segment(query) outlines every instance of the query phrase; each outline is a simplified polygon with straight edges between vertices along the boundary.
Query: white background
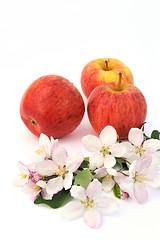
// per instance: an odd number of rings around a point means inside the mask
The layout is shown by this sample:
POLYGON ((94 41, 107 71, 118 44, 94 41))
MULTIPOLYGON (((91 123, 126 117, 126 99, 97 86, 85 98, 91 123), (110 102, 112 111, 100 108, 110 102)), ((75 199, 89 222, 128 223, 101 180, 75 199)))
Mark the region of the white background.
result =
MULTIPOLYGON (((159 96, 160 76, 159 72, 160 58, 160 11, 159 0, 120 0, 100 0, 96 1, 92 0, 61 0, 57 1, 51 0, 4 0, 0 0, 0 104, 1 116, 0 120, 1 132, 1 179, 1 228, 0 235, 5 239, 13 238, 18 240, 23 239, 79 239, 83 238, 96 239, 159 239, 160 233, 160 189, 154 190, 149 190, 149 199, 146 204, 140 205, 134 201, 120 201, 120 210, 113 215, 104 217, 103 225, 97 230, 91 229, 86 226, 82 218, 70 223, 61 219, 59 210, 53 210, 47 207, 34 205, 28 197, 21 192, 21 190, 12 186, 12 180, 17 172, 17 160, 29 164, 28 155, 38 147, 38 139, 29 132, 20 119, 19 108, 21 97, 30 83, 39 77, 48 74, 55 74, 63 76, 72 82, 82 93, 80 85, 80 77, 82 69, 89 61, 103 57, 111 57, 119 59, 127 65, 132 71, 136 86, 144 93, 148 106, 148 113, 145 128, 148 135, 154 129, 160 129, 159 96)), ((81 142, 81 137, 89 133, 95 134, 85 115, 81 125, 71 134, 59 140, 60 144, 64 145, 70 154, 80 149, 87 156, 81 142)))

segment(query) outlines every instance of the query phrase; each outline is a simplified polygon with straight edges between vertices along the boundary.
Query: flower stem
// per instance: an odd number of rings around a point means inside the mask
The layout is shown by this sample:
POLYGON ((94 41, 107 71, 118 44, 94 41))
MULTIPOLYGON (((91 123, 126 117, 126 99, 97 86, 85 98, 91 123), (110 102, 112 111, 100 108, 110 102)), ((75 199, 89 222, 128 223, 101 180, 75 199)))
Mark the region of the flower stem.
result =
POLYGON ((131 165, 131 164, 126 158, 122 157, 122 159, 126 161, 127 163, 131 165))
POLYGON ((125 172, 118 171, 125 176, 129 177, 129 175, 124 173, 125 172))

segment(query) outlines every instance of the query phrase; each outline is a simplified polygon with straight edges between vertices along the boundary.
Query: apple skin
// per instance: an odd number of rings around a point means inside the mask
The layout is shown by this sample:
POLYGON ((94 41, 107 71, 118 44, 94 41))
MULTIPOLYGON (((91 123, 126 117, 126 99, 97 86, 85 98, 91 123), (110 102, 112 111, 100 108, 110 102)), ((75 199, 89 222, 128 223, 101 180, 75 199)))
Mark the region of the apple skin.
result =
POLYGON ((81 75, 81 85, 84 95, 88 98, 93 89, 98 86, 104 83, 113 82, 118 82, 119 78, 119 74, 121 71, 122 75, 122 82, 127 82, 133 84, 134 82, 132 73, 128 67, 125 64, 118 60, 113 58, 101 58, 89 62, 84 68, 81 75), (108 63, 108 70, 106 64, 106 60, 108 63))
POLYGON ((113 126, 116 130, 118 135, 119 135, 120 139, 128 139, 128 134, 130 129, 135 127, 140 128, 145 121, 147 112, 147 104, 145 99, 143 95, 139 89, 133 85, 128 83, 121 83, 121 91, 116 91, 117 83, 114 82, 110 83, 105 83, 95 88, 90 95, 88 100, 87 107, 88 117, 91 124, 94 129, 99 135, 105 126, 109 125, 113 126))
POLYGON ((21 100, 20 109, 20 114, 23 121, 27 127, 34 135, 38 136, 42 133, 46 134, 48 137, 59 138, 64 136, 70 133, 77 128, 81 121, 84 115, 85 107, 83 99, 80 93, 74 85, 66 79, 60 76, 54 75, 47 75, 39 78, 33 82, 31 84, 27 89, 24 94, 21 100))

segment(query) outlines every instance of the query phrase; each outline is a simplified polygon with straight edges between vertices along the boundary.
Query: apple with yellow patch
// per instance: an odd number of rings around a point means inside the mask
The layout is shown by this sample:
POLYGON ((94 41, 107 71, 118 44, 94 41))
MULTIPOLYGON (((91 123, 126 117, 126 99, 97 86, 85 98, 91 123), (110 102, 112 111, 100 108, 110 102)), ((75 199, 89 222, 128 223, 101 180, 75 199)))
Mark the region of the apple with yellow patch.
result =
POLYGON ((133 85, 129 83, 121 83, 121 73, 119 73, 119 79, 118 83, 114 82, 109 83, 105 83, 95 88, 90 95, 88 99, 87 108, 88 115, 90 123, 97 133, 99 133, 108 125, 113 126, 116 130, 121 140, 122 139, 127 139, 130 128, 140 128, 144 123, 146 118, 147 110, 147 104, 145 98, 142 93, 138 88, 133 85))
POLYGON ((88 98, 93 89, 98 86, 104 83, 113 82, 118 82, 119 77, 119 73, 122 73, 122 82, 127 82, 133 84, 134 82, 132 73, 128 67, 125 64, 118 60, 113 58, 101 58, 89 62, 84 68, 81 75, 81 85, 84 95, 88 98))

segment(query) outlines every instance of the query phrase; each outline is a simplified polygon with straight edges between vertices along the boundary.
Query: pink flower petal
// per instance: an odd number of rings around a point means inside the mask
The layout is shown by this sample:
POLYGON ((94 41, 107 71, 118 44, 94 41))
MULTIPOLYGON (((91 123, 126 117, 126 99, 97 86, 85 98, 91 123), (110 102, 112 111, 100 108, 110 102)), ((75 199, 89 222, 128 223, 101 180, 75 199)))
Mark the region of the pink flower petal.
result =
POLYGON ((106 155, 104 158, 104 167, 107 168, 111 168, 116 164, 116 160, 114 156, 110 155, 106 155))
POLYGON ((109 181, 106 176, 102 181, 102 186, 104 191, 107 192, 111 191, 114 185, 115 185, 115 181, 113 179, 109 179, 109 181))
POLYGON ((96 179, 94 179, 88 186, 86 190, 86 195, 90 198, 92 199, 100 195, 102 191, 102 184, 96 179))
POLYGON ((36 201, 35 200, 38 196, 41 190, 37 190, 39 191, 36 191, 32 194, 29 196, 32 201, 36 201))
POLYGON ((121 143, 116 143, 111 146, 110 149, 111 154, 115 157, 121 157, 125 155, 127 151, 126 145, 127 144, 123 142, 121 143))
POLYGON ((18 187, 23 187, 24 185, 28 180, 28 178, 22 178, 21 175, 17 175, 17 176, 13 178, 12 182, 13 186, 18 187))
POLYGON ((141 173, 145 171, 150 167, 152 160, 153 159, 149 156, 147 156, 147 157, 139 159, 140 160, 136 160, 135 170, 137 173, 137 174, 141 173))
POLYGON ((100 197, 96 199, 97 205, 97 210, 101 213, 99 214, 106 215, 111 214, 116 212, 118 210, 119 206, 119 204, 117 200, 107 197, 100 197))
POLYGON ((129 170, 130 176, 131 177, 135 177, 135 171, 137 175, 138 174, 145 172, 149 167, 150 167, 152 159, 150 156, 147 156, 147 157, 136 160, 134 160, 130 166, 129 170))
POLYGON ((64 147, 60 146, 57 146, 54 150, 52 154, 52 160, 58 165, 64 166, 66 161, 67 155, 67 153, 64 147))
POLYGON ((78 200, 86 201, 86 197, 85 190, 83 187, 79 186, 73 185, 70 191, 72 197, 73 197, 78 200))
POLYGON ((54 174, 54 171, 56 167, 56 163, 55 165, 54 161, 50 160, 43 160, 45 161, 41 161, 36 164, 36 172, 40 174, 42 176, 50 176, 54 174))
POLYGON ((116 176, 117 175, 117 171, 115 169, 111 168, 107 168, 108 175, 109 174, 113 176, 116 176))
MULTIPOLYGON (((134 180, 132 178, 122 175, 124 174, 118 173, 117 174, 114 178, 115 182, 118 183, 118 184, 122 190, 122 191, 127 192, 130 196, 131 198, 134 197, 134 180)), ((128 175, 128 172, 127 173, 128 175)))
POLYGON ((51 200, 53 196, 52 194, 48 194, 46 190, 47 189, 42 189, 41 192, 42 198, 46 200, 51 200))
POLYGON ((83 154, 80 152, 78 152, 75 154, 67 157, 66 162, 66 169, 69 171, 74 172, 78 169, 82 162, 84 158, 83 154))
POLYGON ((46 182, 42 181, 44 180, 40 180, 35 184, 42 188, 46 188, 46 182))
POLYGON ((18 167, 20 171, 22 174, 27 174, 25 175, 29 174, 29 171, 27 166, 21 162, 19 161, 18 163, 18 167))
POLYGON ((95 209, 89 209, 91 210, 87 210, 84 214, 84 220, 87 225, 92 228, 96 228, 100 227, 100 226, 102 223, 102 217, 100 213, 95 209))
POLYGON ((65 174, 64 183, 63 182, 65 190, 69 189, 70 188, 71 188, 73 176, 73 173, 71 172, 67 172, 69 173, 65 174))
POLYGON ((117 139, 117 133, 115 129, 111 126, 106 126, 101 132, 99 137, 102 144, 106 146, 109 146, 115 143, 116 143, 117 139))
POLYGON ((36 184, 34 184, 31 180, 27 180, 29 181, 25 183, 22 189, 24 193, 29 194, 30 195, 34 193, 34 188, 36 184))
POLYGON ((97 168, 103 167, 102 166, 104 162, 104 157, 102 156, 98 153, 95 153, 89 157, 90 168, 91 170, 95 170, 97 168))
POLYGON ((143 146, 147 153, 153 153, 160 149, 160 140, 156 139, 149 139, 145 141, 143 145, 143 146))
POLYGON ((39 141, 40 147, 44 147, 45 148, 45 152, 49 154, 49 156, 51 152, 50 145, 51 147, 50 138, 49 140, 48 136, 44 135, 46 134, 41 133, 39 139, 39 141))
POLYGON ((94 176, 98 179, 106 176, 107 174, 106 168, 104 167, 100 168, 95 170, 96 176, 94 176))
POLYGON ((47 193, 50 194, 50 195, 55 194, 63 189, 64 180, 63 180, 62 176, 61 176, 54 178, 48 181, 46 188, 47 193))
POLYGON ((125 154, 122 156, 128 159, 131 159, 135 157, 136 155, 135 151, 135 147, 129 142, 123 142, 123 148, 125 148, 125 154))
POLYGON ((147 181, 145 182, 146 186, 153 187, 151 188, 156 188, 160 187, 160 171, 158 167, 153 168, 149 169, 149 170, 147 174, 147 181))
POLYGON ((141 146, 141 144, 142 144, 144 140, 144 136, 142 130, 141 130, 138 128, 131 128, 129 132, 128 137, 129 143, 130 141, 133 145, 137 146, 141 146))
POLYGON ((138 202, 142 204, 146 202, 148 198, 148 195, 146 190, 144 184, 138 183, 140 182, 135 182, 134 185, 134 191, 135 197, 138 202))
POLYGON ((52 152, 58 147, 58 139, 55 140, 52 136, 51 138, 51 154, 52 156, 52 152))
POLYGON ((90 135, 88 135, 84 137, 83 136, 82 141, 84 146, 87 150, 91 152, 95 152, 101 149, 102 145, 99 139, 100 138, 95 137, 97 136, 90 135))
POLYGON ((34 184, 33 182, 29 180, 26 184, 25 183, 22 189, 24 193, 28 194, 31 200, 34 201, 37 197, 41 191, 41 190, 38 185, 34 184))
POLYGON ((129 169, 129 173, 130 177, 133 177, 131 178, 135 177, 136 168, 137 166, 137 161, 139 160, 134 160, 130 166, 129 169))
POLYGON ((73 220, 78 218, 82 216, 83 216, 84 212, 84 208, 83 210, 82 205, 80 201, 78 200, 74 200, 68 203, 62 208, 62 212, 61 213, 62 217, 66 220, 73 220))

